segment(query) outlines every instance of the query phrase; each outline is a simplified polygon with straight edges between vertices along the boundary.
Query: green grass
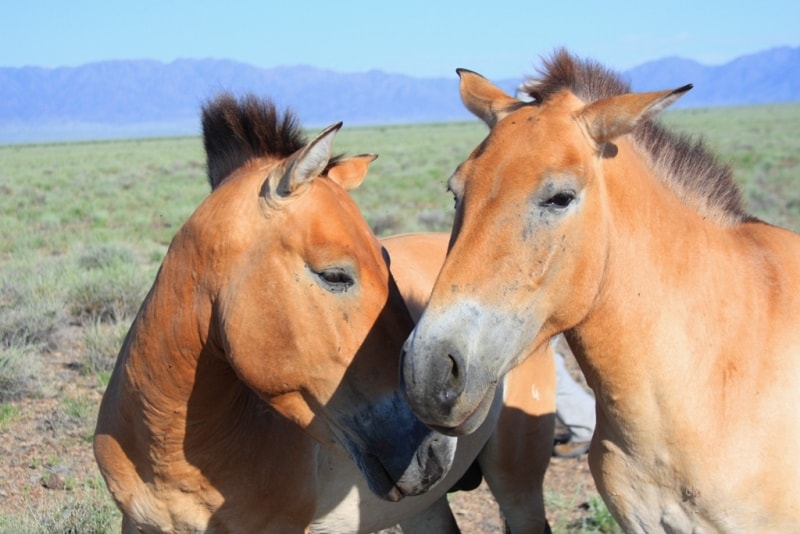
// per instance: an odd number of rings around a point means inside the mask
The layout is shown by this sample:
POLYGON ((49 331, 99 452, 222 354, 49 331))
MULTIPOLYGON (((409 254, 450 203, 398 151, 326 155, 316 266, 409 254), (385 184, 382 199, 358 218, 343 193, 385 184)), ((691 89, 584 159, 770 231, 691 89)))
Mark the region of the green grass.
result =
POLYGON ((21 409, 13 404, 5 403, 0 403, 0 431, 4 430, 19 417, 21 413, 21 409))
MULTIPOLYGON (((0 429, 10 427, 19 416, 15 403, 21 398, 42 395, 37 377, 53 351, 63 349, 58 333, 68 325, 82 329, 75 362, 83 375, 94 375, 98 390, 105 388, 116 353, 173 235, 208 192, 201 138, 190 137, 78 143, 0 146, 0 319, 0 429)), ((426 230, 449 230, 452 223, 452 196, 445 191, 447 178, 487 134, 487 128, 477 121, 463 123, 361 128, 345 127, 336 138, 334 150, 350 154, 379 153, 364 184, 352 193, 370 223, 379 235, 426 230)), ((800 232, 800 104, 725 109, 668 111, 663 118, 668 125, 703 136, 723 161, 733 166, 750 211, 766 220, 800 232)), ((63 525, 80 525, 79 531, 107 531, 107 517, 114 515, 101 481, 88 489, 90 496, 85 501, 79 489, 87 489, 87 481, 74 481, 75 490, 47 503, 32 503, 28 516, 13 518, 13 531, 67 531, 63 525)), ((86 441, 97 405, 89 397, 71 396, 54 388, 61 400, 59 413, 66 432, 86 441)), ((593 525, 572 526, 583 532, 608 532, 607 512, 599 501, 592 504, 593 525)), ((0 506, 0 531, 9 531, 9 519, 0 506)))
POLYGON ((489 131, 477 121, 468 123, 455 123, 386 127, 342 129, 336 139, 336 149, 352 154, 367 152, 377 153, 379 157, 370 167, 370 172, 362 186, 353 191, 353 195, 376 233, 383 235, 413 231, 448 231, 452 225, 453 198, 446 190, 446 182, 457 165, 464 160, 489 131))
POLYGON ((0 253, 55 255, 73 253, 76 248, 116 242, 135 244, 146 254, 167 244, 179 225, 206 194, 202 145, 198 138, 177 138, 46 145, 19 145, 0 147, 0 193, 0 216, 7 225, 0 246, 0 253))

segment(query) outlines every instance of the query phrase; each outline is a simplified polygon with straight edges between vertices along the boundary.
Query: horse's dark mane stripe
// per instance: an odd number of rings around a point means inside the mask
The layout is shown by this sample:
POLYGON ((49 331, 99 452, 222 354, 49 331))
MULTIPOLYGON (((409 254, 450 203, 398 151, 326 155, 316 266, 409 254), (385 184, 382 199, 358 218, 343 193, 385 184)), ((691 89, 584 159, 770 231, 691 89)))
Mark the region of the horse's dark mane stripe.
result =
POLYGON ((262 157, 286 158, 304 146, 307 141, 293 113, 288 110, 281 115, 272 101, 249 94, 239 99, 228 93, 222 93, 204 105, 202 111, 202 124, 204 144, 206 152, 208 178, 213 191, 227 176, 250 160, 262 157))
MULTIPOLYGON (((650 157, 659 177, 667 187, 685 203, 695 208, 701 214, 714 217, 722 223, 737 223, 753 219, 744 210, 739 187, 733 179, 731 168, 719 162, 702 141, 685 134, 677 134, 669 131, 656 121, 651 120, 643 123, 634 130, 633 135, 636 142, 650 157)), ((553 95, 563 90, 568 90, 587 103, 612 96, 631 92, 631 86, 618 75, 595 61, 576 58, 563 49, 557 49, 551 58, 545 60, 539 77, 530 78, 521 89, 537 102, 545 102, 553 95)))

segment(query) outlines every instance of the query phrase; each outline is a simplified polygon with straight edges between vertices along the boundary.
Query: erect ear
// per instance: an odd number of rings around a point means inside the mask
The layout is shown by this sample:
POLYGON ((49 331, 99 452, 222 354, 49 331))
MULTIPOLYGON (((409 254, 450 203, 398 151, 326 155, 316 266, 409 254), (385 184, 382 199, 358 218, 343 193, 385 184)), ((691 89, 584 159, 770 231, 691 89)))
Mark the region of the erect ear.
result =
POLYGON ((367 174, 369 164, 377 158, 378 154, 362 154, 339 160, 332 164, 328 169, 326 175, 346 190, 352 190, 359 186, 363 181, 367 174))
POLYGON ((676 101, 693 87, 691 83, 676 89, 652 92, 623 94, 596 101, 584 107, 578 116, 585 121, 590 136, 599 144, 605 143, 630 132, 640 123, 649 119, 676 101))
POLYGON ((462 101, 467 109, 483 121, 491 128, 500 120, 519 107, 522 102, 510 96, 479 74, 459 67, 456 71, 460 78, 460 93, 462 101))
POLYGON ((266 200, 288 197, 302 185, 308 182, 322 173, 327 165, 331 157, 333 140, 337 131, 342 127, 342 121, 326 128, 318 136, 289 158, 285 163, 274 170, 267 178, 262 187, 262 195, 266 200))

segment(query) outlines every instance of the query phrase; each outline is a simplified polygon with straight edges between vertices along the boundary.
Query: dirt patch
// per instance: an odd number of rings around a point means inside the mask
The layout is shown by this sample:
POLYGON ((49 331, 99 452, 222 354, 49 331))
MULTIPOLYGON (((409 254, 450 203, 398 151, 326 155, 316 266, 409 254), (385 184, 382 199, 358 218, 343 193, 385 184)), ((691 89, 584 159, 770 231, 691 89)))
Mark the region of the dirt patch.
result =
POLYGON ((79 493, 88 486, 93 488, 100 484, 101 480, 90 449, 95 417, 102 393, 102 387, 95 376, 86 376, 81 373, 79 362, 82 350, 80 329, 72 326, 62 329, 58 336, 59 348, 42 355, 42 365, 30 395, 9 403, 13 411, 0 429, 0 516, 29 513, 37 503, 53 496, 53 492, 79 493))
MULTIPOLYGON (((593 516, 590 503, 593 498, 599 498, 586 461, 586 455, 581 458, 573 459, 553 458, 545 478, 545 490, 548 520, 554 532, 593 532, 597 530, 592 528, 593 516)), ((498 507, 485 483, 473 491, 451 494, 450 501, 463 534, 503 533, 503 522, 498 507)))

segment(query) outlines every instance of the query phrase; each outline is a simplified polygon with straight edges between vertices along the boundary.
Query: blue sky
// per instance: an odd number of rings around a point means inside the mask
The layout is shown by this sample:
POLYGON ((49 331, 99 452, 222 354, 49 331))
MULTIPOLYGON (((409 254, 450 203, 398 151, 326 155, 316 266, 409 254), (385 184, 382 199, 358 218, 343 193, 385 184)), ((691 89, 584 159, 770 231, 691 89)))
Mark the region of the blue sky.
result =
POLYGON ((456 67, 466 67, 492 78, 522 77, 534 73, 540 59, 559 45, 621 71, 666 56, 681 56, 708 65, 721 64, 741 55, 785 45, 800 46, 800 4, 797 0, 748 2, 688 1, 654 2, 621 0, 601 2, 553 1, 546 2, 401 0, 343 1, 270 0, 254 1, 154 1, 120 2, 115 0, 69 1, 5 1, 0 14, 0 67, 38 66, 43 67, 73 66, 96 61, 118 59, 152 59, 167 62, 180 58, 207 58, 230 59, 266 68, 282 65, 311 65, 343 72, 361 72, 374 69, 420 77, 452 77, 456 67))

